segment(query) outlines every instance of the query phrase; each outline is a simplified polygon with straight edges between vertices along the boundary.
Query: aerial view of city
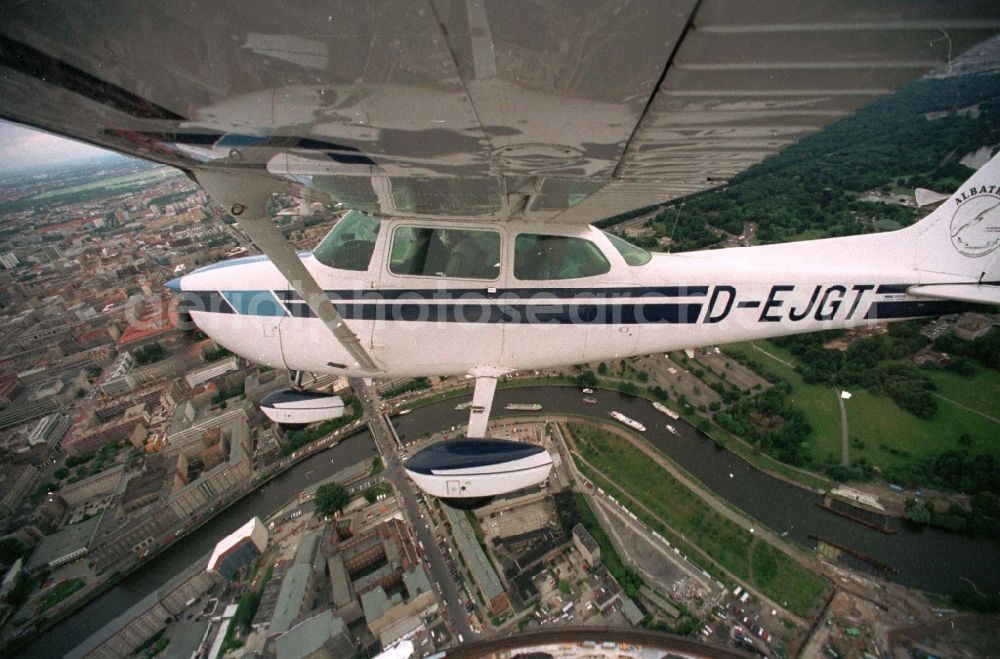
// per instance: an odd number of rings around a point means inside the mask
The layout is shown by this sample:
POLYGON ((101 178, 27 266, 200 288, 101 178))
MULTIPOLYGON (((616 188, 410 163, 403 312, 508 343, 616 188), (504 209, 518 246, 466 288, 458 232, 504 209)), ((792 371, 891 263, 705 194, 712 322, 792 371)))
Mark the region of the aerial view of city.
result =
MULTIPOLYGON (((926 74, 931 64, 810 129, 769 132, 768 154, 734 164, 725 179, 594 212, 580 173, 605 156, 532 142, 490 149, 489 171, 507 166, 501 219, 478 184, 452 184, 482 163, 454 155, 477 149, 442 127, 456 116, 417 82, 448 60, 422 42, 411 47, 432 63, 370 60, 357 80, 379 73, 392 83, 346 111, 352 97, 316 101, 308 79, 274 94, 272 132, 250 130, 260 99, 236 95, 200 109, 197 121, 222 128, 80 130, 87 146, 4 121, 0 138, 0 654, 20 657, 329 658, 511 657, 988 657, 1000 649, 1000 258, 996 209, 1000 204, 1000 40, 993 38, 926 74), (394 120, 389 97, 436 124, 369 137, 380 116, 394 120), (942 215, 950 241, 946 248, 921 242, 942 215), (889 253, 894 235, 919 237, 903 260, 889 253), (566 228, 556 218, 577 209, 595 215, 566 228), (345 129, 318 138, 317 115, 345 129), (976 260, 975 273, 949 271, 955 258, 976 260), (527 176, 528 165, 553 176, 527 176)), ((532 51, 508 36, 491 3, 467 6, 476 82, 505 76, 535 93, 552 81, 516 77, 532 51), (498 45, 488 66, 474 43, 492 27, 498 45)), ((248 33, 241 48, 274 64, 267 75, 333 69, 334 51, 278 34, 248 33)), ((59 88, 143 120, 172 121, 171 110, 88 72, 59 88)), ((567 73, 571 98, 586 97, 586 85, 567 73)), ((27 76, 32 66, 0 59, 2 67, 27 76)), ((614 114, 595 92, 588 112, 614 114)), ((63 63, 51 79, 86 71, 63 63)), ((463 94, 482 102, 467 79, 463 94)))

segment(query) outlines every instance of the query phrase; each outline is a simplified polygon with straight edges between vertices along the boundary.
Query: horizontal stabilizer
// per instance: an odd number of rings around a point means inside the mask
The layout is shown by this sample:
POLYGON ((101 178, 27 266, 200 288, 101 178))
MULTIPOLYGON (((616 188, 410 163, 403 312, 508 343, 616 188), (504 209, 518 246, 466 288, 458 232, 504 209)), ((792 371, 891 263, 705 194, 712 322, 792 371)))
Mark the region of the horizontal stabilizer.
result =
POLYGON ((941 284, 939 285, 917 285, 907 289, 907 293, 914 296, 992 305, 1000 305, 1000 286, 973 284, 941 284))

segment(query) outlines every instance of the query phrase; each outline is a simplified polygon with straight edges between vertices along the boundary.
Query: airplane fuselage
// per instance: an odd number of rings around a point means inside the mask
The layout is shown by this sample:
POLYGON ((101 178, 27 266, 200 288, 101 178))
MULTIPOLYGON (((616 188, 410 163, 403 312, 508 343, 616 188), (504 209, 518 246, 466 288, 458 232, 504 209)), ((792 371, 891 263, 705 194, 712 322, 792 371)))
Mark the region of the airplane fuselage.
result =
MULTIPOLYGON (((377 363, 382 377, 466 374, 490 369, 494 372, 544 368, 817 330, 866 326, 881 321, 954 312, 969 306, 953 301, 919 299, 905 293, 913 285, 956 281, 955 277, 918 270, 912 265, 912 228, 892 233, 678 254, 655 254, 643 265, 630 265, 605 234, 595 228, 510 222, 468 229, 497 233, 500 257, 491 279, 394 274, 391 240, 398 228, 435 226, 429 221, 383 220, 365 270, 329 268, 310 252, 300 257, 377 363), (556 235, 590 241, 607 261, 607 271, 599 275, 542 280, 517 278, 514 245, 522 233, 556 235)), ((260 364, 292 370, 365 375, 278 272, 263 256, 216 264, 184 276, 180 287, 192 297, 191 317, 204 332, 234 352, 260 364)), ((447 229, 463 226, 448 220, 447 229)))

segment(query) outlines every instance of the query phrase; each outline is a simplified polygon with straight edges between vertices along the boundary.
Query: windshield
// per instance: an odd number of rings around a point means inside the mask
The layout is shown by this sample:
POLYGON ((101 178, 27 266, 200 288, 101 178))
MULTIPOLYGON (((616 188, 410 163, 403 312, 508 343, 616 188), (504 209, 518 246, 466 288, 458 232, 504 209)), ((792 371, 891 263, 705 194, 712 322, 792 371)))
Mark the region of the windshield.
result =
POLYGON ((352 209, 343 216, 313 251, 314 257, 320 262, 329 267, 347 270, 364 271, 368 269, 374 250, 380 224, 378 219, 361 213, 352 209))
POLYGON ((613 234, 607 232, 603 232, 608 238, 629 266, 639 266, 648 263, 651 259, 651 254, 645 250, 632 244, 625 240, 613 234))

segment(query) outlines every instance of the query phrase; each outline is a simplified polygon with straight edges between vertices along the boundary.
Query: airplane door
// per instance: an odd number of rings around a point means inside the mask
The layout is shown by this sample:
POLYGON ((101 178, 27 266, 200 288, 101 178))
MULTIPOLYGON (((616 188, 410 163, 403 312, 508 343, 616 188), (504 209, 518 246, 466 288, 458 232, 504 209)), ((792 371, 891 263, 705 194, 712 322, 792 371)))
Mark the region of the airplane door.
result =
POLYGON ((281 342, 281 336, 280 327, 282 318, 278 317, 265 317, 261 319, 261 332, 263 336, 262 345, 277 345, 279 348, 279 353, 281 361, 285 368, 288 368, 284 358, 284 347, 281 342))
MULTIPOLYGON (((310 372, 336 372, 332 369, 344 368, 354 363, 353 359, 334 337, 329 330, 312 312, 295 291, 289 289, 282 292, 287 298, 285 305, 290 312, 277 320, 277 334, 280 338, 281 350, 287 369, 310 372)), ((365 349, 370 349, 370 324, 350 317, 346 322, 359 337, 365 349)))
POLYGON ((224 323, 221 327, 205 327, 206 332, 213 336, 225 336, 228 340, 223 342, 240 354, 250 357, 253 361, 277 368, 286 368, 280 337, 280 323, 287 312, 270 290, 247 290, 245 291, 225 291, 222 296, 235 313, 229 314, 208 314, 207 322, 224 323))
POLYGON ((499 364, 504 342, 503 326, 493 318, 495 299, 502 284, 500 277, 501 230, 456 227, 451 223, 439 227, 429 224, 414 224, 403 222, 390 227, 391 246, 384 260, 377 293, 380 300, 372 331, 373 349, 387 369, 417 372, 445 372, 499 364), (470 243, 475 247, 475 258, 462 252, 470 243))
POLYGON ((447 494, 449 496, 459 496, 461 492, 460 482, 456 480, 450 480, 446 482, 447 494))

